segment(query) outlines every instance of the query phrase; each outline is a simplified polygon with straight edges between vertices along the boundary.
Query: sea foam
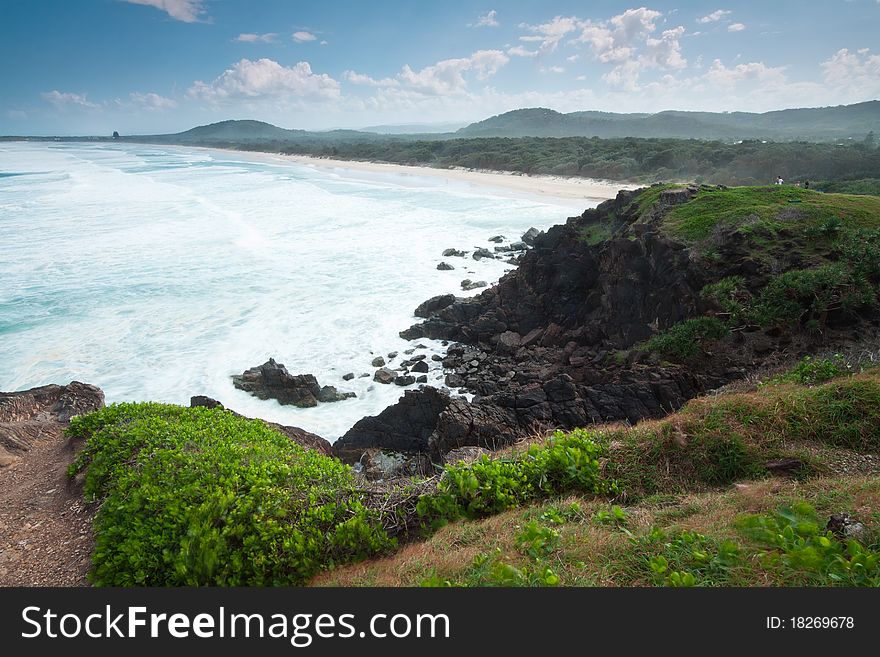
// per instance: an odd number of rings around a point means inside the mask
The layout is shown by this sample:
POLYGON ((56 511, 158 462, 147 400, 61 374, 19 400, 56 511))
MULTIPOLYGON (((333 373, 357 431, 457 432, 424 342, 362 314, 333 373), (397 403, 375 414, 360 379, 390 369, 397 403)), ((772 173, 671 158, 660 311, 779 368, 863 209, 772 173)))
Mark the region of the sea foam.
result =
MULTIPOLYGON (((374 415, 398 399, 404 389, 372 382, 372 358, 403 351, 424 343, 424 354, 441 353, 441 345, 425 339, 412 344, 399 338, 398 332, 414 323, 413 308, 432 295, 460 291, 461 279, 495 281, 511 266, 501 261, 446 258, 455 271, 437 271, 443 249, 451 247, 471 251, 499 233, 514 241, 530 226, 546 229, 596 202, 531 198, 418 175, 370 174, 318 169, 276 158, 200 149, 119 144, 9 142, 0 145, 0 174, 0 192, 0 390, 19 390, 49 383, 88 382, 103 387, 108 401, 147 400, 187 404, 191 395, 208 394, 238 412, 304 428, 333 441, 364 415, 374 415), (315 373, 320 383, 356 393, 358 398, 303 410, 259 400, 233 388, 230 377, 271 357, 285 364, 292 373, 315 373), (352 381, 341 380, 347 371, 356 374, 352 381)), ((442 371, 434 368, 428 375, 432 384, 442 385, 442 371)))

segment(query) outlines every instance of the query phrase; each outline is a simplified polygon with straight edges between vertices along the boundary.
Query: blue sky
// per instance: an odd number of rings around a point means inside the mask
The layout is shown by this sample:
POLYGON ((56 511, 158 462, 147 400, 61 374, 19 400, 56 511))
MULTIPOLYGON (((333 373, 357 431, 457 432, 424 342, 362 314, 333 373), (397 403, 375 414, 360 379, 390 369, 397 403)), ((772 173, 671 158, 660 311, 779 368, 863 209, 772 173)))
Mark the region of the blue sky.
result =
POLYGON ((150 0, 0 0, 0 134, 86 134, 171 132, 226 118, 255 118, 292 128, 319 129, 383 124, 470 121, 520 107, 548 106, 561 111, 587 110, 653 112, 667 109, 764 111, 789 107, 836 105, 880 98, 880 0, 658 2, 634 3, 556 0, 442 1, 150 0))

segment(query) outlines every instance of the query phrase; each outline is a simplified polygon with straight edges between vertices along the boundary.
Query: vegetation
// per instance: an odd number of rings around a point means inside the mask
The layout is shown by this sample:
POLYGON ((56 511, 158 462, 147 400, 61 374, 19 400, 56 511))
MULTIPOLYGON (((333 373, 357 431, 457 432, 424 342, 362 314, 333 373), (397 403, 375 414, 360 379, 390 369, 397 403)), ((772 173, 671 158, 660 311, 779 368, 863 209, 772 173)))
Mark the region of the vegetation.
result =
POLYGON ((658 353, 663 356, 684 359, 696 355, 705 341, 724 337, 729 331, 721 321, 714 317, 700 317, 679 322, 669 329, 645 342, 642 346, 645 350, 658 353))
MULTIPOLYGON (((880 372, 876 369, 810 387, 781 381, 752 393, 730 394, 692 401, 684 410, 661 421, 634 427, 600 427, 577 435, 603 447, 600 475, 618 491, 604 494, 556 488, 557 495, 542 501, 540 495, 492 514, 464 515, 422 542, 408 545, 392 556, 341 568, 321 575, 312 583, 339 585, 514 586, 600 585, 709 586, 799 585, 828 586, 875 586, 880 584, 880 483, 875 463, 868 477, 847 471, 854 454, 880 452, 880 372), (864 524, 858 536, 835 535, 825 528, 825 517, 844 510, 864 524), (767 462, 787 458, 802 462, 792 478, 768 478, 767 462), (628 505, 608 504, 609 493, 628 505)), ((471 466, 455 466, 460 481, 471 466)))
POLYGON ((378 553, 392 545, 375 516, 359 499, 350 469, 338 461, 299 446, 260 421, 245 419, 223 410, 146 403, 113 405, 71 421, 69 436, 88 440, 70 470, 71 476, 83 471, 85 495, 103 501, 96 519, 93 582, 101 586, 188 585, 286 585, 302 583, 319 570, 378 553))

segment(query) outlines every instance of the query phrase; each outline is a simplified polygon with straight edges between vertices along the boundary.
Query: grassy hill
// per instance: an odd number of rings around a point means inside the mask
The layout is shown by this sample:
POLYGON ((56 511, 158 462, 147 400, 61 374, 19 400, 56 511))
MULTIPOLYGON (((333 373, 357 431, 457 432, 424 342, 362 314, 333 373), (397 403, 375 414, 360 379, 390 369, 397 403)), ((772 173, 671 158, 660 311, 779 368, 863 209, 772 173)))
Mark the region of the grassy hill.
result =
POLYGON ((880 131, 880 101, 870 101, 853 105, 821 108, 790 109, 763 113, 729 112, 721 113, 701 112, 665 111, 652 114, 622 114, 598 112, 574 112, 565 114, 544 108, 519 109, 492 117, 459 129, 457 135, 464 137, 569 137, 575 136, 609 138, 627 137, 729 140, 733 139, 826 140, 853 138, 862 139, 869 131, 880 131))

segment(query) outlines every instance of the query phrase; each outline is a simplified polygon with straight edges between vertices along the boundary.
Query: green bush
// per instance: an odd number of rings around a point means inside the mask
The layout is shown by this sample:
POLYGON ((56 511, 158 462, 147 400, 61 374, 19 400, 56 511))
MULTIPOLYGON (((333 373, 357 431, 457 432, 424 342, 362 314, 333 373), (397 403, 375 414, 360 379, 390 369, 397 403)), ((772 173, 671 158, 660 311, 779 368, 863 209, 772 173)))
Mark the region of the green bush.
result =
POLYGON ((840 541, 829 531, 823 530, 816 512, 809 504, 800 503, 772 514, 746 516, 739 521, 740 528, 755 541, 766 546, 766 550, 758 555, 766 567, 783 570, 792 584, 855 586, 880 586, 880 551, 866 547, 857 540, 840 541))
POLYGON ((803 357, 800 362, 789 371, 771 378, 767 383, 776 384, 793 383, 810 386, 824 383, 849 372, 849 367, 841 355, 837 354, 832 358, 816 359, 810 356, 803 357))
POLYGON ((699 352, 701 343, 705 340, 722 338, 730 332, 721 321, 713 317, 698 317, 678 323, 667 330, 643 343, 643 348, 667 357, 680 358, 686 358, 694 356, 699 352))
POLYGON ((595 441, 589 432, 579 429, 567 434, 557 431, 545 445, 531 445, 527 451, 510 458, 490 458, 485 455, 473 463, 447 466, 436 493, 423 496, 418 503, 418 512, 425 520, 442 522, 464 516, 471 518, 486 516, 541 498, 569 492, 607 493, 616 491, 614 484, 602 478, 599 459, 604 453, 604 447, 595 441))
POLYGON ((103 501, 96 519, 92 579, 95 584, 117 586, 172 585, 286 585, 303 583, 322 568, 372 555, 392 545, 373 512, 361 504, 349 469, 338 461, 297 445, 260 421, 244 419, 224 410, 147 403, 114 405, 72 420, 68 435, 88 440, 69 473, 85 472, 85 495, 103 501))
POLYGON ((835 263, 821 266, 813 269, 795 270, 784 273, 771 279, 761 293, 755 305, 755 318, 761 326, 778 325, 796 325, 811 321, 816 321, 823 324, 828 313, 835 310, 841 310, 852 313, 864 306, 876 303, 876 292, 867 281, 842 264, 835 263))

